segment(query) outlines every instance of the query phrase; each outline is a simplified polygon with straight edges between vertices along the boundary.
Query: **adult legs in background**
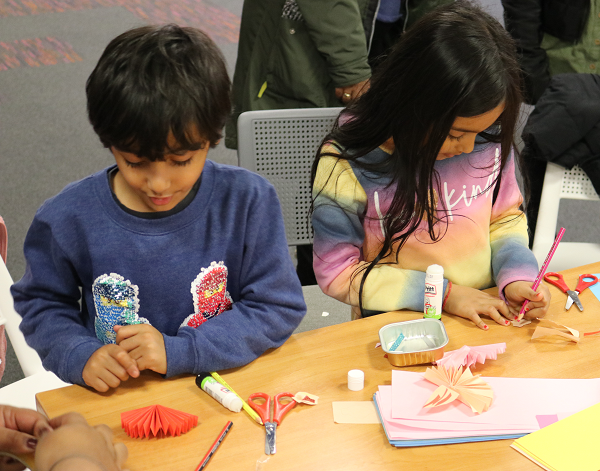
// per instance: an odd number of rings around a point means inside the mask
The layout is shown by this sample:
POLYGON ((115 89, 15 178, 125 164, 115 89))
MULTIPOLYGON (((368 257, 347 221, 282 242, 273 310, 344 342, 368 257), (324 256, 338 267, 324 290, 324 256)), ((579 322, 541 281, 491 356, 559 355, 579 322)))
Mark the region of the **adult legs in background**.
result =
POLYGON ((301 245, 297 246, 297 266, 296 271, 301 283, 303 286, 310 285, 316 285, 317 283, 313 268, 313 244, 301 245))

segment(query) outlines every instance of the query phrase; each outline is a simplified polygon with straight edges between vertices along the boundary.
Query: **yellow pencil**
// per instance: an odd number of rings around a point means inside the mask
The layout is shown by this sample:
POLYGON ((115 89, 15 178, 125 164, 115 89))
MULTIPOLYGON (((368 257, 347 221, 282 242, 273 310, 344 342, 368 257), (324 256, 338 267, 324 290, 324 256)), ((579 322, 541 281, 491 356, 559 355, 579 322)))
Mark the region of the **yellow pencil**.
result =
POLYGON ((248 405, 246 401, 237 394, 227 383, 217 372, 209 372, 214 379, 239 397, 242 402, 243 406, 242 406, 245 411, 257 422, 261 425, 264 425, 259 415, 248 405))

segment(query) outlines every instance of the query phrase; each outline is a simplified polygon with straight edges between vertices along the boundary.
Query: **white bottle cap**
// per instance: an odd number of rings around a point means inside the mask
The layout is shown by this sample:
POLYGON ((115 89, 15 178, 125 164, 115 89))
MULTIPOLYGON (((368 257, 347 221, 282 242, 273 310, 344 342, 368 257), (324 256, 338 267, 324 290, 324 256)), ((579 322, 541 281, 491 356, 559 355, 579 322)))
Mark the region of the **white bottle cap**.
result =
POLYGON ((426 273, 426 279, 430 279, 438 281, 443 279, 444 270, 442 266, 435 264, 433 265, 428 266, 426 273))
POLYGON ((360 370, 355 369, 348 372, 348 388, 353 391, 358 391, 364 389, 364 372, 360 370))
POLYGON ((222 403, 225 407, 233 412, 240 412, 243 405, 242 400, 238 396, 233 393, 227 394, 224 398, 222 403))

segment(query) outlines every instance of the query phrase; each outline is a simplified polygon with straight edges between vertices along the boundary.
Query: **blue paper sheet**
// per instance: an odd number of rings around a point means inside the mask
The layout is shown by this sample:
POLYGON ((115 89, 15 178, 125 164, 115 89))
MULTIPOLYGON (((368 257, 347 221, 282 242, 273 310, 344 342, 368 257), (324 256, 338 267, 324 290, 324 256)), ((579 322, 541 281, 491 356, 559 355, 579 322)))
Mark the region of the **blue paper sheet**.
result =
MULTIPOLYGON (((600 301, 600 283, 596 283, 589 288, 599 301, 600 301)), ((594 276, 598 277, 600 280, 600 274, 594 274, 594 276)))

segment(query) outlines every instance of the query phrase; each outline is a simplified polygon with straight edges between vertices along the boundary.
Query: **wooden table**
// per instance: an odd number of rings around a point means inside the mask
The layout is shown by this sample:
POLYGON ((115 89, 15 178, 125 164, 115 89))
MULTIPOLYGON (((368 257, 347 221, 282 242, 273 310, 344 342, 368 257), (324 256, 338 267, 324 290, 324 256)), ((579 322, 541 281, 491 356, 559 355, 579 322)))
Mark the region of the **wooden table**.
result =
MULTIPOLYGON (((437 470, 452 471, 487 470, 536 471, 541 469, 509 447, 512 440, 399 449, 390 446, 380 425, 334 424, 331 401, 370 401, 379 384, 391 384, 391 366, 380 349, 375 348, 380 328, 389 323, 422 317, 419 313, 400 312, 386 314, 294 335, 281 348, 271 351, 246 367, 221 372, 224 378, 244 399, 258 390, 273 395, 282 391, 316 393, 320 398, 317 406, 298 405, 289 413, 277 431, 277 451, 261 469, 256 467, 257 460, 264 456, 264 428, 253 422, 245 412, 233 414, 195 386, 194 377, 186 376, 165 380, 154 374, 144 374, 141 378, 129 380, 116 390, 102 395, 77 385, 37 394, 38 408, 51 417, 73 410, 80 412, 93 424, 106 423, 111 427, 117 440, 126 443, 131 453, 126 466, 132 471, 151 470, 193 471, 227 421, 231 419, 235 425, 207 467, 209 471, 228 470, 252 471, 256 469, 293 471, 334 470, 437 470), (119 413, 157 403, 199 415, 199 426, 179 438, 154 439, 131 439, 121 430, 119 413), (347 389, 347 371, 356 368, 365 371, 365 388, 357 393, 347 389)), ((600 378, 600 335, 587 337, 577 344, 557 338, 530 341, 536 322, 522 328, 504 327, 491 322, 489 332, 482 331, 466 320, 445 316, 444 321, 450 339, 446 352, 463 346, 507 342, 507 351, 496 360, 478 366, 473 372, 487 376, 558 378, 600 378)), ((600 330, 600 303, 588 289, 580 296, 585 309, 581 314, 575 306, 565 313, 566 295, 551 286, 552 304, 547 317, 585 332, 600 330)), ((581 273, 600 273, 600 262, 564 272, 565 279, 572 288, 581 273)), ((535 398, 516 396, 514 401, 535 401, 535 398)), ((427 366, 417 366, 405 369, 423 372, 427 366)))

